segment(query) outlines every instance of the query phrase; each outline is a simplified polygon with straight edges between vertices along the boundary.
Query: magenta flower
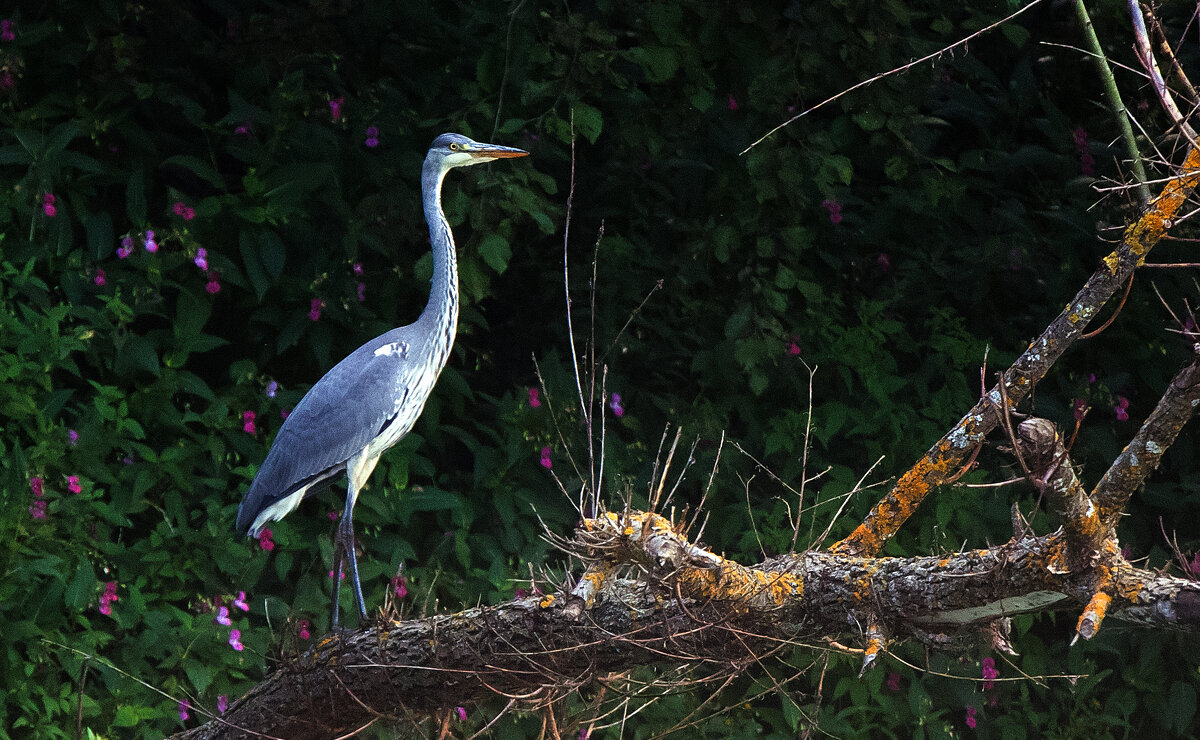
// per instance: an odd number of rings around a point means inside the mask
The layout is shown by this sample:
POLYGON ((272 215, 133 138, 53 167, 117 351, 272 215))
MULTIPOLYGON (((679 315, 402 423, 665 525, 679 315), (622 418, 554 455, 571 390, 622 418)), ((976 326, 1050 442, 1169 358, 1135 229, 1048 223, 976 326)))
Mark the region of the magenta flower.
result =
POLYGON ((976 717, 977 709, 972 706, 968 706, 966 710, 966 715, 965 722, 970 729, 975 729, 977 725, 976 717))
POLYGON ((298 622, 298 634, 301 640, 308 640, 311 636, 311 622, 307 619, 303 619, 298 622))
POLYGON ((621 403, 621 396, 617 393, 613 393, 609 402, 609 406, 615 417, 622 417, 624 413, 624 409, 621 403))
POLYGON ((1097 381, 1097 377, 1094 373, 1090 373, 1088 378, 1088 382, 1089 384, 1093 384, 1097 381))
POLYGON ((257 429, 255 424, 256 414, 253 410, 248 410, 243 412, 242 417, 244 423, 243 426, 243 431, 251 435, 256 434, 257 429))
POLYGON ((355 262, 352 266, 352 271, 354 275, 360 277, 364 275, 364 270, 362 262, 355 262))
POLYGON ((217 699, 216 705, 219 713, 222 714, 226 712, 228 708, 228 699, 227 695, 219 695, 217 699))
POLYGON ((785 351, 788 356, 797 356, 801 354, 802 350, 801 346, 799 344, 799 338, 794 336, 789 341, 785 351))
POLYGON ((830 198, 826 198, 821 205, 829 211, 829 218, 831 223, 838 224, 843 220, 842 209, 842 205, 834 199, 830 198))
POLYGON ((44 493, 44 480, 40 477, 32 477, 30 480, 30 486, 35 497, 42 497, 44 493))
POLYGON ((106 271, 102 268, 97 268, 96 272, 93 278, 94 284, 98 286, 102 286, 106 285, 107 280, 106 271))
POLYGON ((539 389, 531 387, 528 390, 529 403, 532 408, 536 408, 540 407, 541 403, 539 396, 539 389))
POLYGON ((207 250, 201 246, 197 251, 196 255, 193 260, 194 264, 201 270, 207 272, 208 269, 207 250))
POLYGON ((880 253, 876 259, 877 265, 881 270, 886 271, 890 270, 890 256, 886 253, 880 253))
POLYGON ((189 719, 189 713, 190 705, 189 701, 185 699, 178 702, 178 713, 181 721, 185 721, 189 719))
POLYGON ((286 421, 290 413, 290 410, 286 409, 282 409, 280 412, 281 419, 286 421))
POLYGON ((144 232, 143 245, 147 252, 156 253, 159 247, 155 239, 155 233, 151 229, 144 232))
POLYGON ((1073 407, 1073 414, 1074 418, 1077 422, 1082 420, 1088 409, 1088 405, 1085 399, 1079 398, 1075 398, 1072 403, 1073 407))
POLYGON ((275 398, 278 388, 278 383, 272 379, 268 384, 264 392, 267 397, 271 398, 275 398))
POLYGON ((738 103, 732 93, 727 93, 727 106, 730 111, 737 111, 740 107, 738 103))
POLYGON ((401 575, 397 575, 390 580, 390 585, 392 589, 394 597, 397 599, 402 599, 407 595, 406 580, 405 576, 401 575))
POLYGON ((43 202, 42 207, 44 214, 48 217, 56 217, 56 208, 55 204, 56 198, 52 193, 45 193, 43 196, 43 202))
POLYGON ((461 706, 455 707, 456 712, 460 721, 465 721, 467 718, 467 714, 465 708, 461 706))
POLYGON ((310 310, 308 314, 309 319, 314 322, 318 321, 321 315, 321 311, 324 306, 324 301, 318 298, 313 298, 310 302, 310 310))
POLYGON ((365 283, 359 282, 357 285, 357 298, 359 302, 365 302, 365 291, 366 287, 365 283))
POLYGON ((78 442, 79 437, 78 432, 74 429, 68 429, 68 441, 72 446, 76 446, 78 442))
POLYGON ((981 675, 983 679, 983 688, 986 692, 994 687, 994 680, 999 676, 998 671, 995 666, 995 659, 989 656, 984 658, 981 662, 981 675))
POLYGON ((231 619, 229 615, 229 609, 225 606, 221 606, 218 610, 216 617, 214 617, 214 623, 223 626, 231 626, 231 619))
POLYGON ((550 446, 542 447, 540 459, 540 464, 548 470, 552 468, 551 451, 550 446))
POLYGON ((133 250, 133 241, 132 237, 127 235, 121 240, 121 247, 118 248, 116 253, 119 259, 124 259, 130 256, 133 250))
POLYGON ((336 510, 332 510, 328 512, 328 518, 332 521, 337 521, 341 515, 336 510))
POLYGON ((1113 408, 1116 418, 1121 421, 1125 421, 1129 419, 1128 409, 1130 405, 1128 399, 1122 396, 1118 396, 1118 403, 1113 408))
POLYGON ((240 639, 240 630, 235 628, 231 632, 228 641, 229 645, 236 651, 241 651, 245 648, 240 639))
MULTIPOLYGON (((344 564, 339 571, 339 580, 345 580, 344 564)), ((331 569, 328 574, 329 579, 334 579, 334 571, 331 569)))
MULTIPOLYGON (((246 599, 246 594, 244 590, 243 591, 239 591, 237 597, 233 600, 233 605, 237 608, 243 611, 248 611, 249 608, 246 599)), ((264 530, 268 532, 271 530, 264 530)))
POLYGON ((373 125, 366 128, 366 138, 364 142, 367 147, 372 148, 378 147, 379 141, 379 131, 377 127, 373 125))
POLYGON ((32 505, 28 507, 28 511, 33 519, 46 519, 47 500, 39 499, 34 501, 32 505))
POLYGON ((189 221, 195 218, 195 213, 194 209, 188 206, 181 201, 177 201, 173 206, 173 212, 184 220, 189 221))
POLYGON ((11 19, 0 20, 0 41, 7 42, 15 41, 15 22, 11 19))
POLYGON ((234 132, 237 135, 249 135, 252 133, 253 129, 251 122, 247 121, 235 127, 234 132))
POLYGON ((342 97, 330 99, 329 104, 331 119, 334 122, 339 122, 342 118, 342 107, 344 103, 344 98, 342 97))
POLYGON ((275 548, 275 544, 273 541, 273 533, 271 529, 263 529, 259 535, 259 542, 261 549, 269 552, 275 548))
POLYGON ((885 684, 888 690, 894 693, 899 692, 901 688, 900 683, 900 674, 897 672, 891 672, 888 677, 885 684))
POLYGON ((220 292, 221 288, 219 281, 219 272, 215 271, 208 272, 207 277, 208 280, 205 286, 206 291, 211 294, 214 295, 220 292))
POLYGON ((111 603, 119 600, 117 593, 117 581, 110 581, 105 583, 105 589, 100 598, 100 604, 98 608, 101 613, 107 615, 111 615, 112 611, 111 603))
POLYGON ((82 492, 82 487, 79 481, 79 475, 71 475, 67 477, 69 491, 74 494, 78 494, 82 492))

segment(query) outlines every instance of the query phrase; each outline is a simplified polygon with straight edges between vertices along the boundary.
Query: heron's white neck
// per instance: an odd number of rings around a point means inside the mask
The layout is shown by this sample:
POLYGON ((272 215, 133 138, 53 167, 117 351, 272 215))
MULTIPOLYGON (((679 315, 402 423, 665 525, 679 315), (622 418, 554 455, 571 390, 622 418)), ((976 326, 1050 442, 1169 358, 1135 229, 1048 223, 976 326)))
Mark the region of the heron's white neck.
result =
POLYGON ((427 156, 422 173, 422 189, 424 212, 429 229, 433 260, 433 271, 429 301, 417 322, 426 328, 425 335, 430 338, 430 349, 439 369, 443 366, 455 337, 458 314, 458 282, 455 247, 451 230, 442 210, 440 198, 441 185, 448 169, 427 156))

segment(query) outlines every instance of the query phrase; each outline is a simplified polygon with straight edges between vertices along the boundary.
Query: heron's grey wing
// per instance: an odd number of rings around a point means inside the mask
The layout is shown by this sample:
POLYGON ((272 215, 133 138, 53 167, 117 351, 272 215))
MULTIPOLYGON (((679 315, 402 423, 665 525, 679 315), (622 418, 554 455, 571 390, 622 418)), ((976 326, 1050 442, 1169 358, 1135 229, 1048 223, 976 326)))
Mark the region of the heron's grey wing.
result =
POLYGON ((397 338, 398 328, 364 344, 340 362, 313 386, 284 422, 239 509, 236 529, 247 534, 260 513, 294 493, 339 473, 351 457, 360 452, 388 426, 398 411, 397 389, 404 387, 407 378, 413 374, 415 365, 406 352, 392 351, 393 346, 405 345, 397 338))

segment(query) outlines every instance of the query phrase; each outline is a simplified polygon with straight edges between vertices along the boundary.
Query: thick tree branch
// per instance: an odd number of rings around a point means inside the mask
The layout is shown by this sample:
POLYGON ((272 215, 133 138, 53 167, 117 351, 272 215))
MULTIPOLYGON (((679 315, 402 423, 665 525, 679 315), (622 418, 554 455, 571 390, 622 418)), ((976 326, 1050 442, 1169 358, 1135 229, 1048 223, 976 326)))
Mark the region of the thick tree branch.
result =
POLYGON ((1142 216, 1127 228, 1121 244, 1103 260, 1101 265, 1074 298, 1002 376, 1003 395, 999 384, 990 391, 900 479, 851 534, 832 548, 836 553, 874 555, 912 514, 928 494, 956 472, 971 452, 1000 421, 996 411, 1005 398, 1010 409, 1015 408, 1070 346, 1081 337, 1089 322, 1144 261, 1149 252, 1163 236, 1185 201, 1200 181, 1200 150, 1191 149, 1179 176, 1171 180, 1142 216))
MULTIPOLYGON (((180 735, 187 738, 240 738, 245 737, 334 738, 382 718, 398 721, 428 716, 443 707, 480 701, 500 695, 536 706, 603 679, 608 673, 648 665, 688 665, 712 673, 739 671, 781 644, 864 636, 878 654, 883 637, 977 632, 986 636, 996 620, 1017 614, 1083 606, 1094 598, 1092 570, 1072 571, 1066 536, 1025 537, 1000 546, 939 557, 868 558, 820 552, 795 553, 748 568, 689 543, 668 521, 654 514, 634 513, 587 520, 575 545, 644 575, 644 579, 607 578, 593 595, 592 609, 578 609, 579 596, 552 595, 406 622, 392 622, 327 637, 303 655, 286 663, 218 720, 180 735)), ((1136 569, 1118 558, 1111 570, 1112 594, 1109 616, 1146 626, 1200 629, 1200 583, 1136 569)))

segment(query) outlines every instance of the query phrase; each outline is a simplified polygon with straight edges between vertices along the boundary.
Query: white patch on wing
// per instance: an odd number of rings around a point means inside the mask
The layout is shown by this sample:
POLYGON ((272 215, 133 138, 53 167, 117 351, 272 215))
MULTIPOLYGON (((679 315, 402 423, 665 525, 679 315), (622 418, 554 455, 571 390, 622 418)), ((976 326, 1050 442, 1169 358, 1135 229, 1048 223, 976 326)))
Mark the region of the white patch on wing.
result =
POLYGON ((378 348, 374 352, 374 356, 378 357, 381 356, 399 355, 402 359, 406 357, 409 346, 406 342, 393 342, 384 345, 378 348))
POLYGON ((301 502, 308 487, 304 487, 266 508, 257 516, 248 533, 252 537, 257 536, 262 528, 269 522, 279 520, 298 507, 301 502))

